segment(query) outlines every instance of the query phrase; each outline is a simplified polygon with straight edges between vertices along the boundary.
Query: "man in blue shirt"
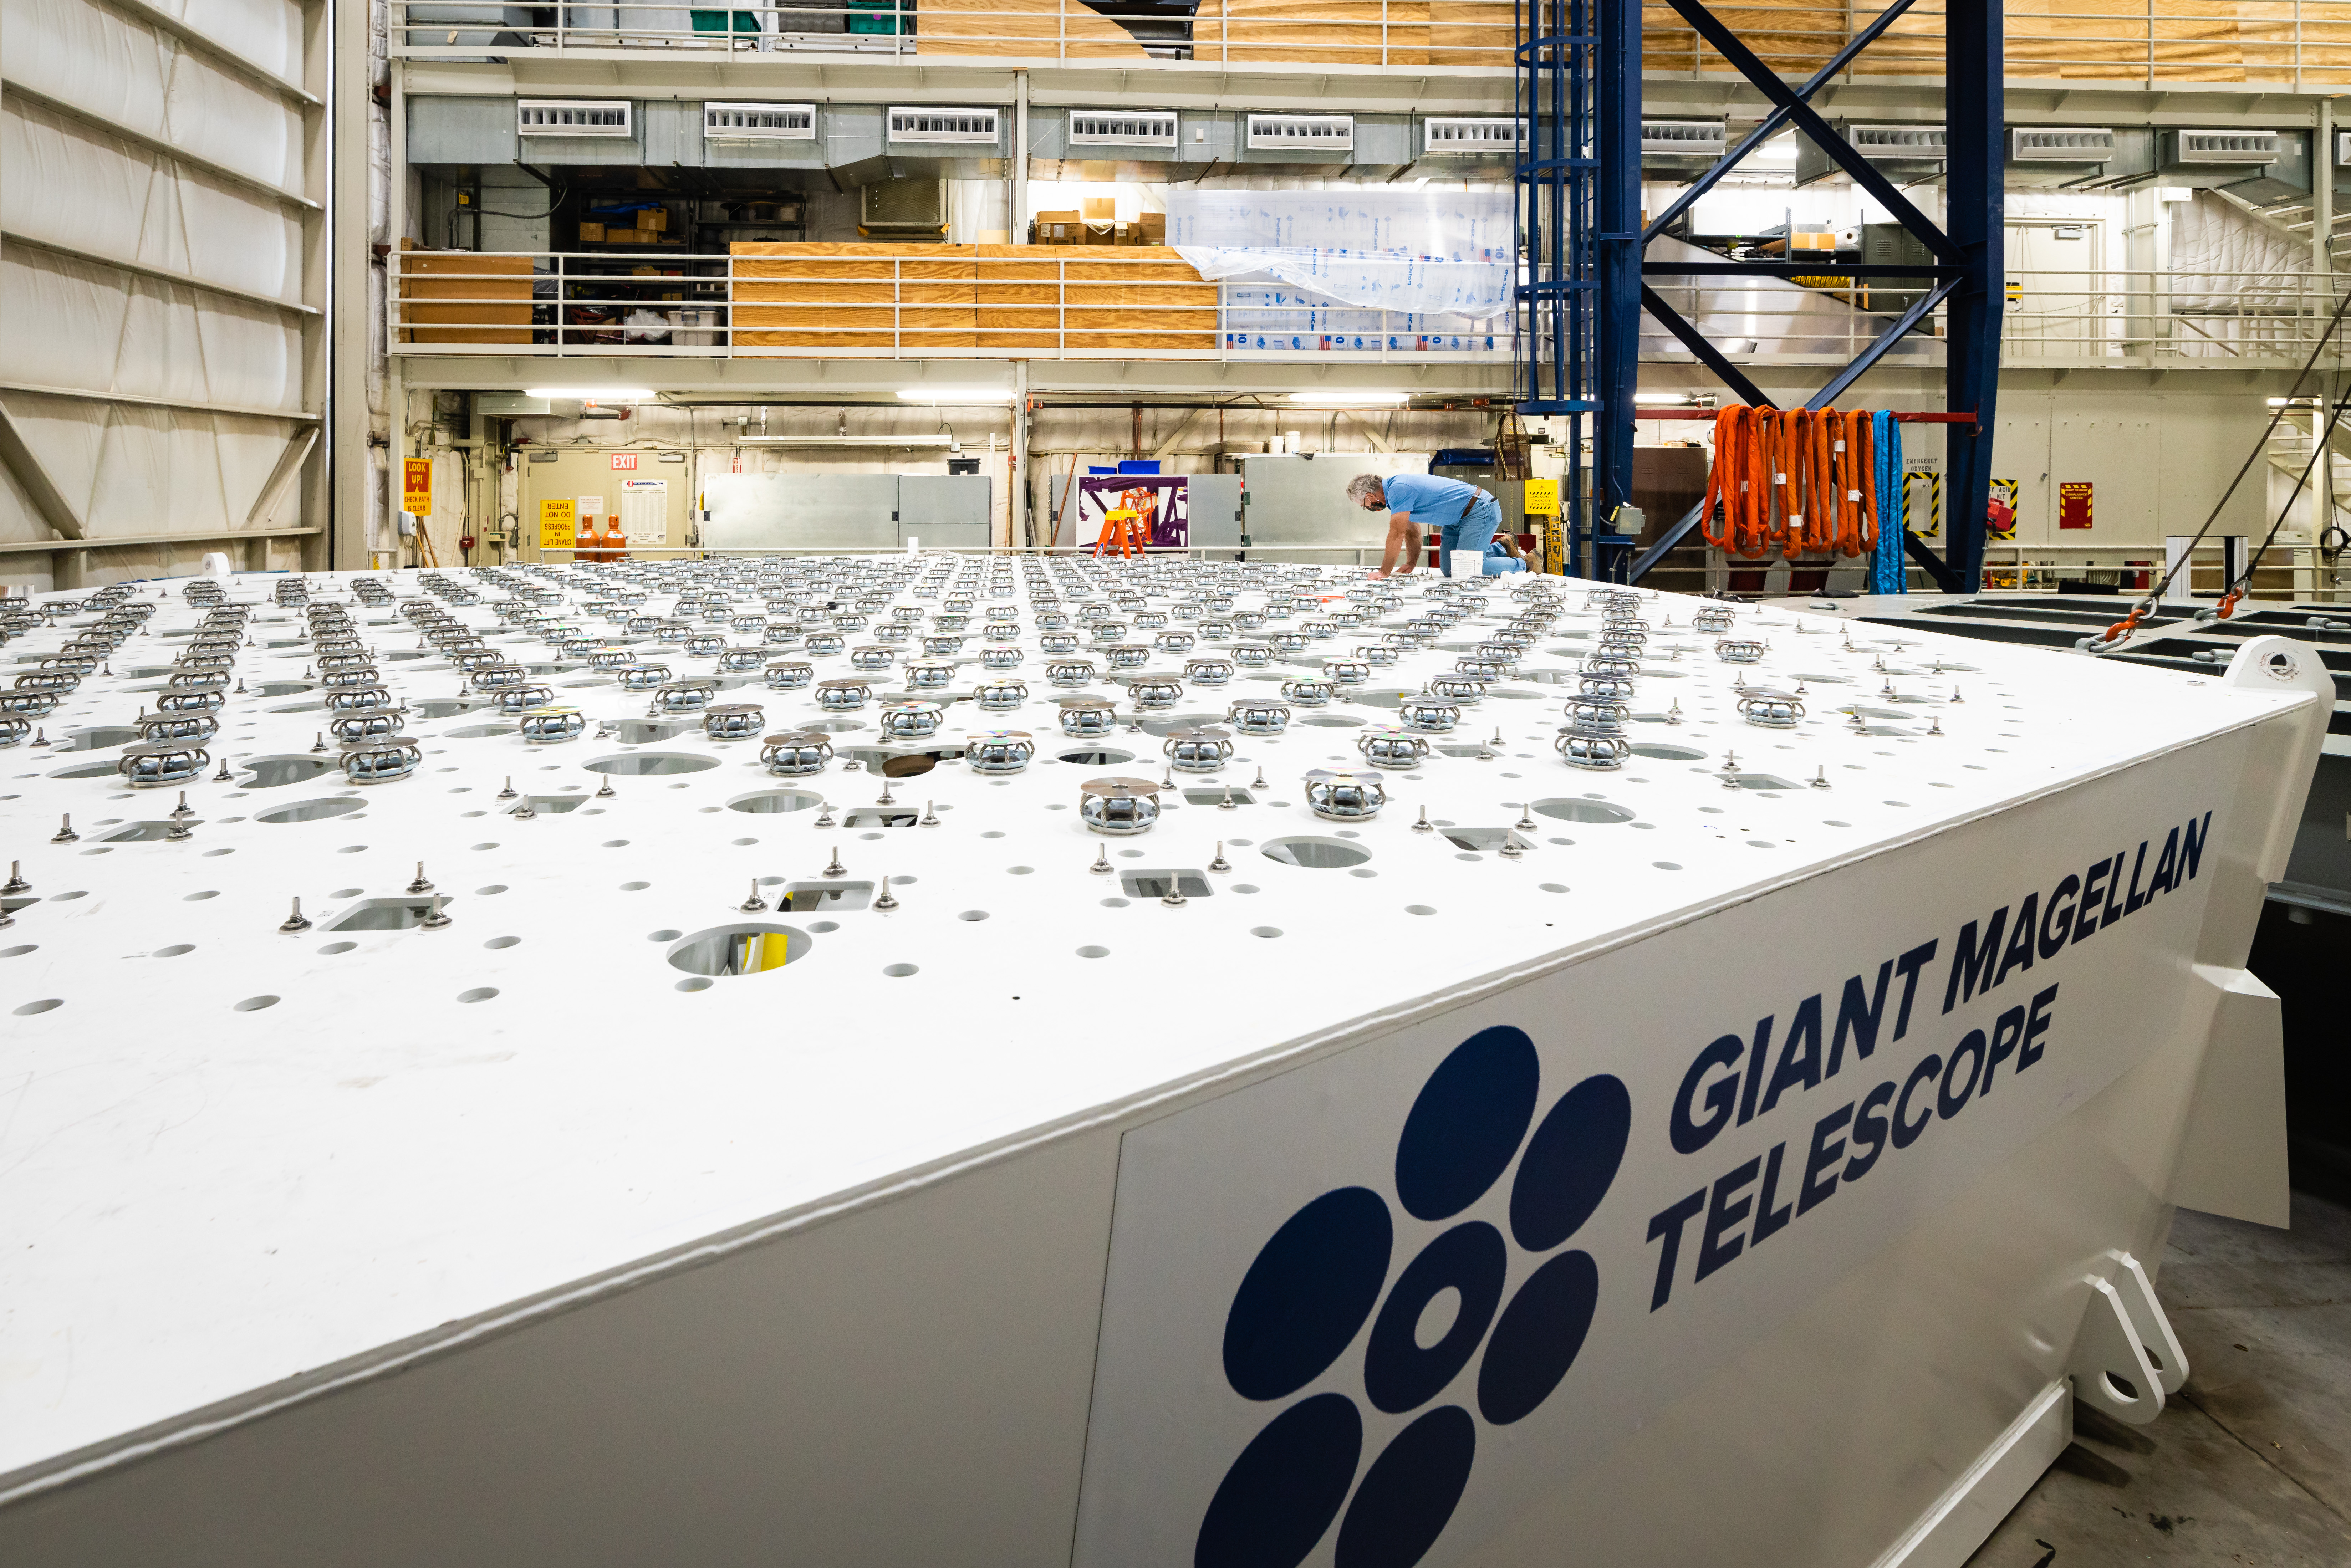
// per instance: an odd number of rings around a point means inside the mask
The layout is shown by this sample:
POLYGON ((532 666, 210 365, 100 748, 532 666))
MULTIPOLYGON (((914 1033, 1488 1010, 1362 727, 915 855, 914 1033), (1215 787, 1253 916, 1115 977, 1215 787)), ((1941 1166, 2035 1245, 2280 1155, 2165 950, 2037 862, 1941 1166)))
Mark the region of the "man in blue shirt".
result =
POLYGON ((1453 551, 1474 550, 1486 558, 1486 574, 1510 570, 1506 559, 1486 553, 1503 517, 1498 502, 1491 495, 1460 480, 1426 475, 1402 474, 1386 476, 1358 475, 1348 484, 1348 497, 1367 510, 1388 510, 1392 517, 1378 577, 1408 574, 1419 564, 1426 528, 1437 528, 1441 538, 1440 566, 1444 575, 1451 576, 1453 551))

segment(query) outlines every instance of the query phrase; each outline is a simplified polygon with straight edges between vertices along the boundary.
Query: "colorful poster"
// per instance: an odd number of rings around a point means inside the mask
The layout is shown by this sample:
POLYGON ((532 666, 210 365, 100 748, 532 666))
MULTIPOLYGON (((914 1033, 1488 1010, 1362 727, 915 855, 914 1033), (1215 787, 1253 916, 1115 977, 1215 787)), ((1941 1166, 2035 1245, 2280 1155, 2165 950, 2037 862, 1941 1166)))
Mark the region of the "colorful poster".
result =
POLYGON ((1188 545, 1187 476, 1181 476, 1146 475, 1101 475, 1080 476, 1077 538, 1086 547, 1100 538, 1109 511, 1114 509, 1144 512, 1150 546, 1181 548, 1188 545))

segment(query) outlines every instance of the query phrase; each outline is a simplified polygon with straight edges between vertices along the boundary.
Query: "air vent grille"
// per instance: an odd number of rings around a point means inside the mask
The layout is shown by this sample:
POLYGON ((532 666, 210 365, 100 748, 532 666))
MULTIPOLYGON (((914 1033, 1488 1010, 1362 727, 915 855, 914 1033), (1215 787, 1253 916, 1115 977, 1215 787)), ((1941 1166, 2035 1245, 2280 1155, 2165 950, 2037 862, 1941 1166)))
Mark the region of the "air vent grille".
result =
POLYGON ((2263 164, 2278 161, 2283 154, 2283 139, 2275 131, 2262 131, 2182 130, 2176 131, 2176 162, 2180 164, 2263 164))
POLYGON ((629 100, 565 100, 521 99, 517 101, 517 131, 522 136, 588 136, 626 138, 633 135, 632 103, 629 100))
POLYGON ((1352 116, 1276 113, 1252 113, 1248 116, 1246 140, 1249 150, 1308 151, 1321 152, 1350 152, 1353 149, 1353 120, 1352 116))
POLYGON ((811 104, 706 102, 702 106, 705 141, 747 141, 777 140, 814 141, 816 134, 816 107, 811 104))
POLYGON ((1644 157, 1670 157, 1718 159, 1726 152, 1726 129, 1723 121, 1644 120, 1641 123, 1641 152, 1644 157))
POLYGON ((2069 163, 2103 162, 2110 161, 2116 153, 2116 133, 2111 129, 2074 128, 2012 128, 2011 160, 2021 162, 2048 162, 2069 163))
POLYGON ((1505 117, 1428 117, 1424 120, 1426 153, 1433 155, 1487 155, 1499 153, 1515 154, 1522 145, 1518 120, 1505 117))
POLYGON ((1176 110, 1071 110, 1068 121, 1068 140, 1071 145, 1116 145, 1176 146, 1178 141, 1178 115, 1176 110))
POLYGON ((1923 125, 1855 125, 1847 126, 1845 133, 1852 146, 1865 158, 1875 161, 1943 160, 1948 154, 1947 132, 1944 127, 1923 125))
POLYGON ((888 141, 994 144, 998 141, 1000 110, 990 108, 918 108, 894 107, 888 110, 888 141))

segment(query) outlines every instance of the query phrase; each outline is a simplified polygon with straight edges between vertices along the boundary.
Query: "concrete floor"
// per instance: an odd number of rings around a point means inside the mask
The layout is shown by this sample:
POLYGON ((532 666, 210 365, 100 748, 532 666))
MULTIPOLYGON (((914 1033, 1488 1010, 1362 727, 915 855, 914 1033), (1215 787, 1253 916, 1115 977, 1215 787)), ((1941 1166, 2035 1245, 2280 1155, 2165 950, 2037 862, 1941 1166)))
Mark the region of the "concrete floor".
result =
POLYGON ((2178 1215, 2157 1287, 2189 1358, 2189 1381, 2151 1426, 2129 1428, 2076 1404, 2074 1443, 1970 1559, 1970 1568, 2116 1568, 2150 1563, 2260 1565, 2263 1568, 2341 1568, 2351 1563, 2351 1208, 2297 1191, 2292 1230, 2283 1231, 2184 1210, 2178 1215))

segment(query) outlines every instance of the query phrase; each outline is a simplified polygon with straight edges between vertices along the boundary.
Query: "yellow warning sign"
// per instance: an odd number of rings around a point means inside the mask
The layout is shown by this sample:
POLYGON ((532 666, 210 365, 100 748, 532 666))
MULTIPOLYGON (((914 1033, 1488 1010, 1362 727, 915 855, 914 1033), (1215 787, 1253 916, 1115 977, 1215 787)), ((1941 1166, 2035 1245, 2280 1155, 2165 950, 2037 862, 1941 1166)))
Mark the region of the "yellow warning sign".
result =
POLYGON ((402 511, 415 516, 429 516, 433 510, 433 462, 429 459, 404 459, 402 465, 402 511))
POLYGON ((539 504, 539 544, 542 550, 554 549, 571 550, 576 545, 576 500, 568 497, 543 499, 539 504))
POLYGON ((1548 479, 1529 479, 1524 481, 1523 511, 1530 516, 1557 516, 1559 512, 1559 481, 1548 479))
POLYGON ((2022 303, 2023 296, 2023 286, 2021 281, 2012 279, 2006 282, 2005 288, 2006 301, 2011 304, 2022 303))

